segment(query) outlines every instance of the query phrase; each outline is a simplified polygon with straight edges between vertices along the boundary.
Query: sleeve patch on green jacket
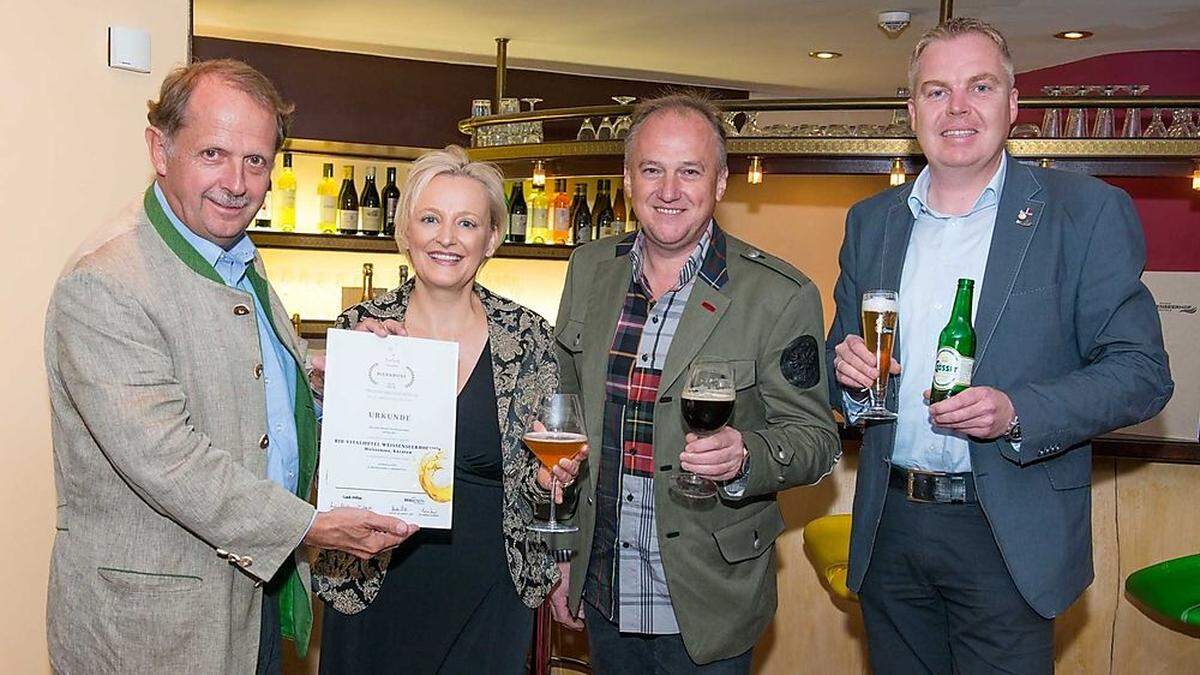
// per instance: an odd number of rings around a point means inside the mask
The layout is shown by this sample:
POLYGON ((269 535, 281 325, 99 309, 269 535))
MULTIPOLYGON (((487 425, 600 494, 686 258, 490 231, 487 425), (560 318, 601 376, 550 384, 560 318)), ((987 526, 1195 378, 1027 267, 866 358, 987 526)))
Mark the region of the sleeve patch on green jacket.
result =
POLYGON ((780 369, 785 379, 797 388, 807 389, 815 386, 820 383, 820 350, 816 339, 810 335, 801 335, 794 340, 782 351, 780 359, 780 369))

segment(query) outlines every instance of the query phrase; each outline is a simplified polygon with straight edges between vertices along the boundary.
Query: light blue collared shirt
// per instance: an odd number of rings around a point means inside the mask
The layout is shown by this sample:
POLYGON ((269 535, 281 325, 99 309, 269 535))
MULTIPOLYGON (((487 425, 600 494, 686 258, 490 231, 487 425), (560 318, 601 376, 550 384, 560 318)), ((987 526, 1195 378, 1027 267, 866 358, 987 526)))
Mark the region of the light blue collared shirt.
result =
POLYGON ((299 461, 298 440, 294 412, 296 388, 296 365, 294 359, 275 335, 265 308, 261 305, 245 271, 255 258, 256 248, 248 236, 242 236, 228 252, 214 243, 200 237, 184 225, 174 213, 156 181, 154 185, 154 193, 171 224, 198 253, 211 265, 226 285, 248 293, 255 307, 263 369, 263 379, 266 397, 269 445, 267 451, 267 478, 295 494, 298 480, 299 461))
MULTIPOLYGON (((968 437, 932 425, 923 395, 932 383, 939 333, 949 320, 959 277, 975 280, 972 313, 974 324, 1006 170, 1006 156, 967 214, 956 216, 943 214, 933 209, 928 201, 930 179, 928 166, 918 176, 907 202, 915 220, 904 260, 899 299, 899 342, 896 347, 903 372, 890 386, 898 386, 898 415, 892 463, 904 468, 957 473, 971 471, 968 437)), ((865 405, 843 395, 848 419, 853 423, 865 405)))

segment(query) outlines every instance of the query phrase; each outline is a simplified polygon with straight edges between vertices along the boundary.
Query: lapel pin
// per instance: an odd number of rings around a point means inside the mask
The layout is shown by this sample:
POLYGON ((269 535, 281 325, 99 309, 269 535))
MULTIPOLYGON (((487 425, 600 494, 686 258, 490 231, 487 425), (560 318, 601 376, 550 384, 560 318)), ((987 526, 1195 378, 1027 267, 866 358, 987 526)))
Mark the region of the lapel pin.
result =
POLYGON ((700 304, 703 308, 711 313, 715 313, 716 309, 714 305, 707 301, 704 301, 700 304))
POLYGON ((1032 224, 1028 221, 1033 214, 1033 210, 1029 208, 1025 208, 1017 214, 1017 224, 1023 226, 1027 227, 1032 224))

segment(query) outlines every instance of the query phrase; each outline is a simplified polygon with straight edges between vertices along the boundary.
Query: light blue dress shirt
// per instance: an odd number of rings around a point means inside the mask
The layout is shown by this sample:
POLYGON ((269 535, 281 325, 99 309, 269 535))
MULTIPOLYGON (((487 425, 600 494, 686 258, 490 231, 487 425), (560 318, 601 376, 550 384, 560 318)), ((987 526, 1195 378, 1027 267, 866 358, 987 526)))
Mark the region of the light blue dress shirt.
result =
POLYGON ((256 248, 248 236, 242 236, 228 252, 214 243, 200 237, 185 226, 174 213, 157 183, 154 183, 154 193, 170 222, 191 246, 211 265, 226 285, 248 293, 255 309, 263 368, 263 379, 266 397, 269 445, 267 449, 267 474, 269 479, 293 493, 297 487, 299 464, 298 439, 294 414, 296 378, 296 365, 294 359, 275 335, 267 314, 269 310, 261 305, 245 272, 255 258, 256 248))
MULTIPOLYGON (((1007 164, 1001 160, 1000 166, 967 213, 959 216, 942 214, 929 206, 928 195, 930 179, 928 166, 918 176, 907 202, 915 220, 904 260, 899 298, 899 342, 896 346, 903 373, 888 386, 898 386, 898 415, 892 462, 896 466, 920 470, 958 473, 971 471, 968 440, 966 436, 932 425, 923 393, 932 383, 939 334, 950 318, 959 277, 975 280, 971 321, 974 325, 1007 164)), ((845 409, 850 422, 854 424, 865 405, 844 394, 845 409)))

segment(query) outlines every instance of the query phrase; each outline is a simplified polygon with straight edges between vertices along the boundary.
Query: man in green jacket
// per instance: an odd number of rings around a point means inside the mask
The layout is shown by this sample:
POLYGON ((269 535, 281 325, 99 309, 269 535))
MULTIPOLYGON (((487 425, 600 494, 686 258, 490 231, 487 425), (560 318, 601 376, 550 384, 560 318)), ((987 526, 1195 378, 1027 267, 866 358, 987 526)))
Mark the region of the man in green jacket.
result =
POLYGON ((624 185, 643 228, 635 235, 607 238, 581 247, 572 256, 555 329, 563 390, 581 394, 592 456, 581 473, 574 560, 563 565, 570 593, 561 585, 551 598, 556 619, 578 629, 583 604, 595 672, 651 672, 748 673, 752 649, 777 607, 773 542, 785 527, 775 496, 782 488, 814 483, 827 474, 840 454, 840 442, 830 413, 821 348, 823 318, 818 290, 807 277, 788 264, 724 233, 712 217, 728 178, 721 116, 708 102, 680 94, 644 102, 636 109, 625 146, 624 185), (737 401, 728 425, 705 437, 685 432, 680 401, 689 365, 701 357, 731 363, 737 401), (670 489, 682 471, 692 472, 719 485, 715 496, 692 500, 670 489))

